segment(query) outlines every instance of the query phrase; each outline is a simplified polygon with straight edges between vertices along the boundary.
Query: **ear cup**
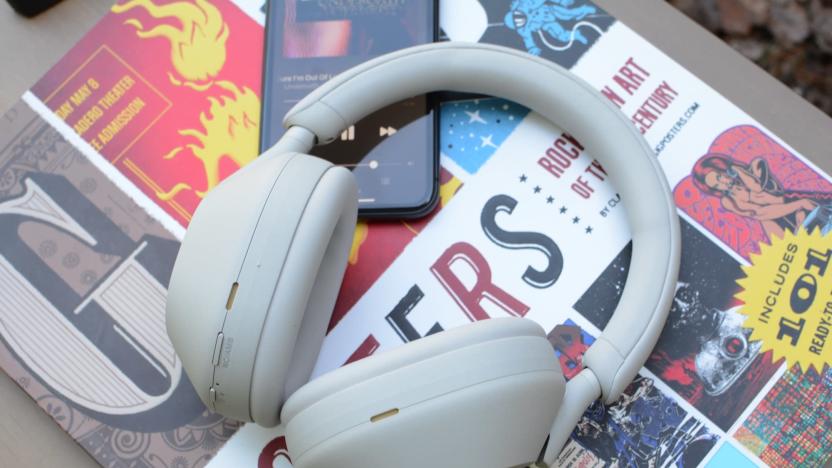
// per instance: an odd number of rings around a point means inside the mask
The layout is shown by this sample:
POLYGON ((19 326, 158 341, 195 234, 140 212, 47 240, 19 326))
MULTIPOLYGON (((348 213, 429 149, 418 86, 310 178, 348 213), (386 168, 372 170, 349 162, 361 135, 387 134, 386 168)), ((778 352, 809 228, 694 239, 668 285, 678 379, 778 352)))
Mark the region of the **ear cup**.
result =
POLYGON ((270 426, 277 425, 284 398, 308 380, 322 342, 346 264, 356 220, 357 190, 353 175, 345 169, 307 154, 270 152, 228 178, 207 196, 196 212, 176 262, 167 301, 167 331, 198 394, 210 409, 231 417, 270 426))
POLYGON ((409 365, 417 363, 462 348, 501 339, 524 336, 533 337, 546 337, 541 327, 533 321, 518 319, 492 319, 453 329, 415 341, 397 349, 371 356, 328 373, 303 386, 288 399, 282 411, 281 420, 286 422, 292 419, 297 413, 337 391, 409 365))
POLYGON ((476 323, 441 333, 349 365, 325 375, 301 388, 286 402, 281 417, 286 427, 286 436, 294 466, 299 468, 388 466, 405 467, 442 466, 483 466, 506 467, 534 461, 543 445, 564 393, 564 381, 552 348, 538 324, 524 319, 495 319, 476 323))
MULTIPOLYGON (((344 168, 336 167, 315 157, 299 154, 274 186, 270 199, 261 217, 270 218, 278 224, 293 226, 292 240, 287 248, 279 276, 263 292, 268 300, 268 311, 263 322, 257 329, 259 341, 251 377, 250 404, 252 420, 269 428, 280 423, 279 416, 284 399, 309 379, 323 341, 343 276, 356 223, 357 205, 357 190, 353 175, 344 168), (286 217, 287 203, 304 203, 300 217, 286 217)), ((259 238, 266 245, 276 240, 266 231, 252 240, 252 248, 259 238)), ((252 274, 259 277, 262 269, 255 266, 252 274)), ((266 263, 260 257, 256 262, 266 263)))

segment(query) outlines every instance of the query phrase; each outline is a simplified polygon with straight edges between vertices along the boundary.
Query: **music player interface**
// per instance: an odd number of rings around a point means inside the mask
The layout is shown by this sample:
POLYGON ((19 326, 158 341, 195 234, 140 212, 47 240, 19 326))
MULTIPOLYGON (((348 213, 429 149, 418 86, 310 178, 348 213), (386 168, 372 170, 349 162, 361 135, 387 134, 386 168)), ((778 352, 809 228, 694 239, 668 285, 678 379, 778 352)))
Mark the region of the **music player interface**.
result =
MULTIPOLYGON (((432 42, 434 38, 433 2, 422 0, 369 0, 360 2, 348 1, 287 0, 272 2, 268 20, 269 50, 267 60, 268 72, 264 89, 264 129, 261 148, 266 149, 279 139, 283 132, 280 120, 291 107, 310 92, 340 72, 376 56, 414 45, 432 42)), ((375 113, 343 131, 334 143, 314 149, 313 154, 352 169, 358 180, 361 207, 383 208, 398 206, 411 206, 427 202, 431 195, 434 173, 434 116, 426 97, 420 96, 396 104, 375 113)))

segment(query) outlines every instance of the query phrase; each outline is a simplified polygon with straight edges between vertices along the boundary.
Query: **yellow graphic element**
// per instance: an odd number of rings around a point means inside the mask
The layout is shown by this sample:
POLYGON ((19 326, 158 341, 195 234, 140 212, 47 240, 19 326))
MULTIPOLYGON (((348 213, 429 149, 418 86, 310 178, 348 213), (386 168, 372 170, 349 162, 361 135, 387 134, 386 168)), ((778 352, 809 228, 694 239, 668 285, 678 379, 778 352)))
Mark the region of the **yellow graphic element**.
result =
MULTIPOLYGON (((175 158, 185 149, 189 149, 191 154, 203 164, 206 181, 206 188, 195 193, 201 198, 220 181, 219 167, 222 158, 230 158, 237 166, 241 167, 254 160, 258 153, 260 102, 259 97, 250 89, 244 86, 242 90, 233 83, 226 81, 217 81, 217 86, 231 93, 231 96, 211 97, 207 98, 211 104, 209 111, 200 113, 200 121, 203 126, 202 130, 192 129, 179 130, 180 135, 196 139, 198 143, 190 143, 173 149, 163 157, 167 160, 175 158)), ((180 182, 168 191, 157 190, 156 196, 165 201, 170 200, 184 190, 193 190, 192 186, 184 182, 180 182)))
MULTIPOLYGON (((153 190, 157 192, 161 190, 157 183, 141 169, 138 165, 128 158, 124 158, 121 162, 124 166, 127 169, 131 172, 145 184, 153 190)), ((175 212, 188 222, 191 220, 191 214, 175 200, 168 200, 167 203, 175 212)))
POLYGON ((102 45, 62 82, 44 99, 44 103, 49 104, 60 91, 62 90, 97 57, 100 53, 104 52, 108 53, 117 61, 149 88, 165 103, 165 108, 159 112, 145 128, 141 129, 123 150, 112 158, 111 163, 115 164, 119 162, 126 152, 134 146, 173 106, 173 103, 141 74, 114 51, 106 45, 102 45))
POLYGON ((229 29, 219 9, 206 0, 179 1, 158 5, 151 0, 130 0, 124 3, 114 5, 111 10, 117 14, 125 13, 137 8, 143 8, 152 18, 165 21, 148 29, 136 18, 129 18, 123 23, 135 27, 138 37, 145 39, 161 37, 169 40, 172 64, 182 80, 169 73, 170 81, 177 85, 185 85, 201 91, 211 86, 211 80, 218 75, 225 63, 227 56, 226 43, 229 36, 229 29), (170 20, 177 20, 178 25, 171 24, 170 20))
POLYGON ((811 367, 822 373, 825 366, 832 364, 832 268, 832 236, 822 236, 818 228, 811 234, 802 229, 797 234, 787 231, 782 239, 774 237, 770 245, 762 245, 760 253, 751 256, 751 265, 742 267, 746 276, 737 282, 743 289, 736 297, 745 304, 739 310, 747 317, 743 325, 753 331, 750 339, 763 341, 761 351, 772 350, 774 362, 784 357, 790 365, 797 363, 805 373, 811 367))
POLYGON ((349 264, 354 265, 358 263, 360 250, 368 236, 369 228, 367 222, 363 221, 359 221, 357 224, 348 260, 349 264))
POLYGON ((462 181, 456 177, 452 177, 450 180, 445 183, 440 185, 439 191, 440 201, 441 207, 445 207, 449 203, 453 197, 462 186, 462 181))

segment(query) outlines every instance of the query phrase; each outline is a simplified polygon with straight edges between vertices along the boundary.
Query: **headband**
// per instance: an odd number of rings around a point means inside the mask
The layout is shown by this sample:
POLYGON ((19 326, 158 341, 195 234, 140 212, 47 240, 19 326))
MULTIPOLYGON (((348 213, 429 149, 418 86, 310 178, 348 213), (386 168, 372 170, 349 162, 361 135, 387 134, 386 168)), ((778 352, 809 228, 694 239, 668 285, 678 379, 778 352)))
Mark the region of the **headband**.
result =
MULTIPOLYGON (((285 143, 308 130, 319 144, 331 142, 346 128, 379 109, 409 97, 436 91, 452 91, 478 93, 504 98, 530 108, 576 137, 605 168, 622 198, 632 234, 633 251, 628 277, 617 308, 601 335, 585 353, 583 363, 597 377, 601 395, 607 404, 613 403, 642 367, 657 341, 666 320, 676 287, 681 247, 678 217, 667 180, 654 154, 629 120, 595 89, 554 63, 505 47, 472 43, 444 42, 406 49, 371 60, 335 77, 298 102, 284 118, 284 126, 294 130, 285 143)), ((311 150, 299 144, 295 149, 301 153, 311 150)))

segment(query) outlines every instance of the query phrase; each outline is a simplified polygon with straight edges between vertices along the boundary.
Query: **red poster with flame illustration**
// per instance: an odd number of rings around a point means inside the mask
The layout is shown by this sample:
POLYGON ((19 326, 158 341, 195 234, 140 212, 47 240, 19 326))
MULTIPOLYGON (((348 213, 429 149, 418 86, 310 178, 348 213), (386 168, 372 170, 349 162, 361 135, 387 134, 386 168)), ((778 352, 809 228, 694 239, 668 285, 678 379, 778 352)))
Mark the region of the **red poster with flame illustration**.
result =
POLYGON ((204 194, 226 176, 255 158, 258 152, 262 47, 263 28, 230 1, 222 0, 169 1, 161 0, 122 0, 65 56, 32 88, 32 92, 77 134, 182 225, 186 226, 204 194))

